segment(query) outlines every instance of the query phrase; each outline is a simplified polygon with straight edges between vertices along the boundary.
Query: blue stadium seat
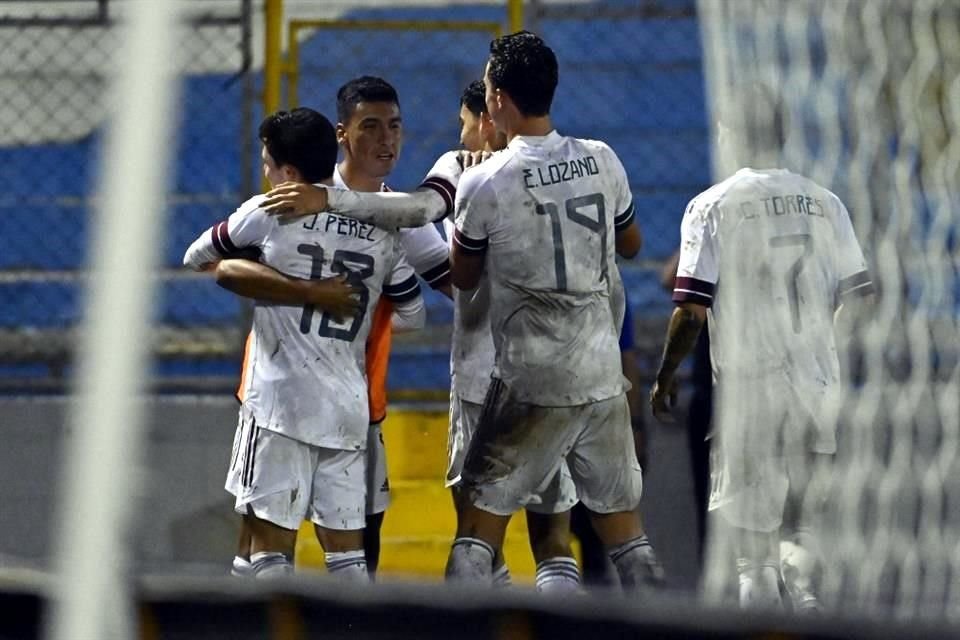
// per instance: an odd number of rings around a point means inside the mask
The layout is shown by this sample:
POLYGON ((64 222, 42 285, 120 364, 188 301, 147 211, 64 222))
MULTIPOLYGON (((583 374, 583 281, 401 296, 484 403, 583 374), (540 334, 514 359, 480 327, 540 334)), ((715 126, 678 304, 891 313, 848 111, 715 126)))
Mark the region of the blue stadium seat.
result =
POLYGON ((639 257, 645 259, 665 259, 672 255, 679 247, 680 237, 680 224, 686 206, 689 200, 697 194, 697 189, 689 190, 642 192, 634 192, 634 202, 637 222, 644 236, 643 248, 639 257))
POLYGON ((47 203, 32 205, 0 206, 0 236, 3 240, 3 248, 0 252, 0 269, 15 269, 66 270, 79 268, 85 264, 87 252, 87 231, 89 211, 83 206, 61 206, 47 203))
POLYGON ((578 20, 541 20, 539 32, 556 52, 561 68, 561 83, 565 82, 567 69, 588 60, 590 65, 619 64, 627 62, 639 65, 673 65, 685 63, 699 65, 702 55, 698 22, 693 18, 667 19, 609 18, 595 17, 586 22, 578 20))
MULTIPOLYGON (((46 281, 42 282, 0 282, 0 299, 5 303, 0 306, 0 327, 7 328, 27 327, 46 328, 66 328, 80 323, 82 314, 83 282, 46 281)), ((167 325, 187 327, 192 326, 213 326, 223 324, 234 324, 240 320, 242 304, 238 298, 218 287, 209 278, 190 278, 167 280, 161 286, 158 306, 157 321, 167 325)))
MULTIPOLYGON (((239 172, 241 150, 250 147, 251 141, 244 136, 256 136, 255 130, 245 134, 241 128, 242 82, 232 81, 230 74, 189 75, 184 81, 184 106, 182 119, 179 123, 179 136, 173 164, 175 190, 179 193, 230 194, 239 192, 241 180, 239 172), (236 109, 218 110, 214 111, 207 108, 192 108, 192 105, 205 105, 215 97, 218 105, 225 100, 236 105, 236 109)), ((259 154, 259 148, 254 144, 255 151, 259 154)))
POLYGON ((669 293, 660 286, 660 270, 629 265, 621 265, 621 273, 628 300, 635 317, 662 316, 670 311, 672 305, 669 293))
POLYGON ((448 325, 452 322, 453 316, 453 305, 451 300, 442 293, 431 288, 424 283, 421 283, 423 292, 424 301, 427 312, 427 325, 448 325))
POLYGON ((168 280, 163 284, 159 309, 159 321, 168 325, 187 327, 195 326, 235 325, 242 317, 243 303, 241 299, 217 286, 211 278, 191 278, 168 280))
POLYGON ((72 143, 32 145, 28 146, 0 147, 0 166, 16 169, 16 176, 12 173, 3 182, 3 204, 17 204, 28 208, 40 204, 48 203, 54 198, 86 196, 93 188, 94 170, 98 156, 96 150, 98 137, 90 136, 82 140, 72 143))
MULTIPOLYGON (((652 66, 604 66, 591 64, 565 69, 555 99, 552 115, 558 127, 562 130, 571 125, 586 130, 628 128, 640 130, 659 128, 665 130, 683 130, 696 129, 704 136, 708 125, 702 73, 699 67, 663 69, 652 66), (588 100, 586 94, 592 94, 588 100)), ((598 135, 585 133, 585 137, 598 137, 598 135)))
POLYGON ((449 360, 450 356, 448 347, 418 347, 397 345, 392 350, 389 363, 387 389, 422 390, 449 389, 450 379, 449 360))
POLYGON ((0 328, 15 328, 27 326, 39 328, 58 328, 72 326, 80 320, 80 287, 74 282, 31 282, 9 283, 0 283, 0 299, 3 303, 0 307, 0 328))

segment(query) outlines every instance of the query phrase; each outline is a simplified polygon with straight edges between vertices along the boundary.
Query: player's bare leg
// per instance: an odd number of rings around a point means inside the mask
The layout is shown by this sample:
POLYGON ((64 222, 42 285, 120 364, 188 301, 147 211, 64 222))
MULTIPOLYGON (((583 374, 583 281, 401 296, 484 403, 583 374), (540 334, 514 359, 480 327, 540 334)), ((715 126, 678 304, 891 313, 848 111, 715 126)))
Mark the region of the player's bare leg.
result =
POLYGON ((249 513, 245 519, 250 532, 250 561, 252 573, 255 578, 272 578, 293 574, 293 558, 297 531, 284 528, 249 513))
POLYGON ((314 528, 317 538, 325 552, 325 562, 328 573, 332 576, 351 582, 364 582, 369 580, 363 544, 363 530, 335 530, 314 524, 314 528))
POLYGON ((527 510, 527 526, 531 549, 537 564, 536 573, 536 588, 541 593, 571 593, 579 591, 581 583, 580 575, 577 564, 570 547, 570 511, 554 514, 541 514, 527 510))
MULTIPOLYGON (((493 563, 492 586, 495 588, 506 588, 512 586, 512 577, 505 561, 501 548, 496 550, 493 563)), ((453 504, 457 517, 457 521, 461 522, 461 507, 465 500, 465 493, 460 486, 450 486, 453 504)))
POLYGON ((252 570, 250 562, 251 544, 251 534, 247 520, 248 516, 244 515, 241 518, 240 530, 238 536, 237 551, 232 564, 231 575, 235 577, 248 577, 252 575, 252 570))
POLYGON ((661 587, 664 581, 664 572, 644 531, 641 518, 637 510, 602 514, 590 511, 591 521, 598 536, 604 544, 619 576, 623 590, 632 591, 661 587))
POLYGON ((457 533, 451 549, 446 568, 446 577, 448 581, 486 585, 492 585, 494 560, 502 546, 506 530, 510 517, 491 514, 465 501, 459 510, 457 533))
POLYGON ((796 457, 795 462, 802 460, 802 464, 790 465, 790 489, 784 507, 783 521, 780 529, 779 556, 781 576, 795 612, 802 614, 817 614, 823 611, 823 606, 819 598, 823 569, 823 555, 816 531, 808 524, 819 521, 829 494, 822 483, 812 481, 820 471, 833 465, 833 455, 814 453, 796 457))

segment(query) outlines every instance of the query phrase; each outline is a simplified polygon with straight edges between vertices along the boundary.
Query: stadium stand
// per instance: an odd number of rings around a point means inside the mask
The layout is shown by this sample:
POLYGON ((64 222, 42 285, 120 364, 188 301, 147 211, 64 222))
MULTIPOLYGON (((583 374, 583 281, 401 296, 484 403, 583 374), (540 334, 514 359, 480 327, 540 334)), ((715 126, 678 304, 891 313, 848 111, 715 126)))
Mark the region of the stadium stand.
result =
MULTIPOLYGON (((622 268, 638 324, 661 322, 670 305, 657 284, 659 263, 672 253, 678 242, 678 220, 688 199, 709 183, 709 151, 699 33, 691 0, 664 2, 660 14, 594 19, 586 31, 581 21, 544 18, 534 25, 557 48, 563 76, 556 101, 555 122, 565 133, 608 140, 622 158, 630 176, 646 245, 639 261, 622 268)), ((0 200, 0 233, 6 249, 0 255, 0 329, 10 330, 0 338, 4 360, 20 365, 0 368, 2 376, 30 377, 63 373, 51 363, 64 361, 71 340, 63 336, 79 321, 82 279, 77 272, 85 263, 90 200, 100 134, 98 130, 76 142, 0 147, 0 167, 33 164, 51 168, 40 183, 12 182, 0 200), (44 350, 31 343, 35 335, 44 335, 44 350)), ((245 317, 244 305, 206 281, 178 271, 183 249, 198 232, 231 211, 241 199, 240 145, 223 145, 241 129, 241 88, 226 73, 188 75, 184 88, 184 110, 164 254, 163 288, 156 317, 169 337, 160 355, 178 362, 156 368, 161 375, 202 376, 216 370, 231 374, 238 352, 236 340, 222 340, 190 363, 196 348, 195 331, 221 327, 235 332, 245 317), (238 108, 210 113, 202 107, 212 94, 219 104, 235 104, 238 108), (200 170, 213 165, 224 170, 200 170)), ((385 74, 400 90, 408 142, 391 184, 400 189, 414 187, 433 159, 456 143, 457 127, 452 114, 462 86, 481 73, 477 52, 485 52, 487 34, 463 34, 469 46, 446 46, 442 58, 418 43, 423 34, 364 31, 355 69, 385 74), (438 117, 438 110, 449 106, 451 115, 438 117)), ((302 73, 300 102, 333 113, 332 97, 342 78, 330 69, 337 62, 330 52, 356 49, 357 33, 346 31, 316 32, 301 44, 302 73)), ((394 389, 446 389, 448 347, 441 331, 411 342, 403 340, 394 356, 389 385, 394 389)), ((450 19, 450 8, 386 8, 353 11, 342 17, 362 19, 450 19)), ((502 20, 499 7, 461 5, 455 10, 457 20, 502 20)), ((447 301, 433 295, 428 299, 429 323, 437 327, 449 325, 451 314, 447 301)), ((624 3, 607 2, 601 4, 613 10, 624 3)))

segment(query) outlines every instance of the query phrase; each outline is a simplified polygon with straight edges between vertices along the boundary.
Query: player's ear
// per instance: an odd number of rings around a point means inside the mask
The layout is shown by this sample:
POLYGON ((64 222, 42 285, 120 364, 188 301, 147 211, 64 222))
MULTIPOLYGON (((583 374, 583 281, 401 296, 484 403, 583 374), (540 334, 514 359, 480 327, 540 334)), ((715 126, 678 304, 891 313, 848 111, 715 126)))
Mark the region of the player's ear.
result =
POLYGON ((286 164, 281 167, 281 173, 283 177, 285 182, 302 182, 302 177, 300 173, 296 168, 288 164, 286 164))
POLYGON ((348 139, 346 126, 342 123, 338 122, 335 129, 336 139, 339 145, 343 146, 347 144, 347 139, 348 139))
POLYGON ((496 127, 489 113, 484 111, 479 117, 478 130, 479 135, 482 141, 487 142, 492 142, 493 138, 496 134, 496 127))

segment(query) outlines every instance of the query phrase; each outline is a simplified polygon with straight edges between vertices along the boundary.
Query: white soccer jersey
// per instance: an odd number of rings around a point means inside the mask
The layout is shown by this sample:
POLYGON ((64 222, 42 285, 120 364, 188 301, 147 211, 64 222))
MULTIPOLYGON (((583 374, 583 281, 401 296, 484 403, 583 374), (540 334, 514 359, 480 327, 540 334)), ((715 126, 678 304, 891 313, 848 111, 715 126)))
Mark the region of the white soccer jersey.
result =
MULTIPOLYGON (((489 386, 495 362, 495 350, 489 317, 490 295, 490 284, 485 271, 477 287, 471 291, 453 290, 454 314, 451 342, 451 392, 460 398, 476 404, 482 404, 489 386)), ((448 218, 444 222, 448 237, 452 240, 455 228, 453 222, 448 218)))
POLYGON ((336 184, 340 188, 328 189, 328 210, 340 213, 387 228, 404 227, 420 227, 440 220, 452 213, 457 182, 463 170, 460 161, 458 152, 452 151, 444 154, 438 159, 424 181, 416 191, 411 193, 383 192, 376 194, 347 191, 341 180, 336 184))
MULTIPOLYGON (((494 368, 495 352, 489 317, 490 293, 488 280, 485 273, 476 289, 466 292, 453 288, 454 314, 451 343, 451 391, 458 397, 472 403, 482 404, 490 383, 490 378, 494 368)), ((452 151, 444 154, 437 160, 418 189, 430 189, 438 193, 443 199, 445 207, 442 215, 447 236, 452 243, 455 226, 450 217, 454 206, 457 186, 462 172, 458 152, 452 151)))
POLYGON ((346 273, 354 285, 360 288, 361 312, 341 324, 307 304, 303 307, 257 303, 254 309, 253 326, 243 369, 242 390, 244 406, 252 412, 258 426, 313 445, 337 449, 364 449, 368 430, 368 403, 363 354, 374 308, 381 295, 397 303, 419 304, 420 287, 410 265, 404 260, 399 235, 335 214, 323 213, 283 224, 260 209, 261 195, 245 202, 227 221, 219 223, 195 241, 183 259, 186 265, 196 268, 227 256, 239 249, 253 247, 262 251, 260 261, 292 277, 317 279, 346 273))
POLYGON ((614 152, 602 142, 565 137, 554 131, 543 137, 516 136, 504 151, 463 174, 457 191, 455 240, 463 253, 486 253, 486 269, 491 285, 491 322, 496 350, 496 372, 518 400, 542 406, 567 406, 580 405, 613 397, 624 391, 616 324, 610 300, 616 231, 633 223, 633 204, 626 173, 614 152))
POLYGON ((686 210, 681 227, 681 250, 673 299, 678 302, 691 301, 708 307, 711 353, 715 377, 721 385, 728 376, 759 380, 775 372, 783 372, 794 384, 822 391, 838 382, 838 363, 833 330, 833 313, 842 296, 872 291, 872 284, 847 211, 837 196, 804 177, 785 170, 757 170, 745 168, 694 198, 686 210))
MULTIPOLYGON (((450 274, 448 248, 438 230, 432 224, 421 227, 400 229, 400 236, 406 259, 418 275, 434 288, 442 286, 448 283, 450 274)), ((334 171, 333 186, 341 190, 349 190, 337 166, 334 171)), ((382 191, 390 192, 386 185, 382 185, 382 191)))

